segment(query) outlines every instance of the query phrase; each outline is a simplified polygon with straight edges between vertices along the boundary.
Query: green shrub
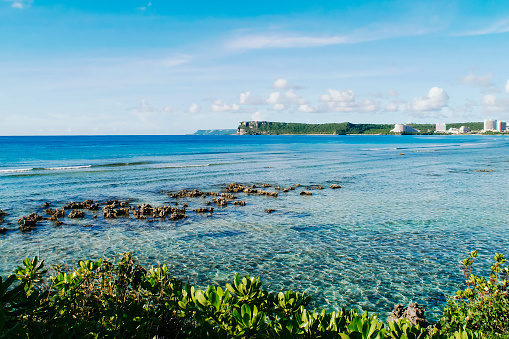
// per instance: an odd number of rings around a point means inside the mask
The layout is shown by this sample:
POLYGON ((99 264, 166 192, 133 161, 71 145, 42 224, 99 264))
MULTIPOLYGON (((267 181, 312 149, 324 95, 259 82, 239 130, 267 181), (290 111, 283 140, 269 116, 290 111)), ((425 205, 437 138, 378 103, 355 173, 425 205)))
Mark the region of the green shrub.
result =
POLYGON ((197 289, 172 277, 166 266, 146 269, 136 262, 130 253, 125 253, 116 264, 106 260, 90 261, 80 261, 75 269, 68 271, 56 266, 53 276, 47 279, 43 261, 26 259, 16 270, 16 274, 4 279, 0 278, 0 339, 17 337, 34 338, 279 338, 283 339, 296 338, 380 339, 387 338, 473 339, 481 338, 481 334, 472 331, 473 327, 457 326, 445 326, 446 330, 440 331, 436 328, 430 330, 411 325, 408 321, 402 320, 384 325, 376 316, 366 313, 360 314, 354 309, 329 312, 306 309, 311 298, 303 293, 291 291, 275 293, 264 290, 260 279, 236 276, 232 284, 226 284, 225 288, 210 285, 206 290, 197 289))
POLYGON ((494 258, 494 262, 491 266, 491 273, 488 278, 473 274, 473 265, 478 255, 477 251, 473 251, 468 258, 462 261, 463 269, 466 281, 467 287, 463 290, 458 291, 454 297, 449 299, 445 308, 441 322, 445 332, 449 332, 464 329, 468 329, 479 332, 488 337, 509 337, 509 298, 508 294, 509 278, 509 268, 506 263, 507 261, 502 254, 495 254, 494 258))

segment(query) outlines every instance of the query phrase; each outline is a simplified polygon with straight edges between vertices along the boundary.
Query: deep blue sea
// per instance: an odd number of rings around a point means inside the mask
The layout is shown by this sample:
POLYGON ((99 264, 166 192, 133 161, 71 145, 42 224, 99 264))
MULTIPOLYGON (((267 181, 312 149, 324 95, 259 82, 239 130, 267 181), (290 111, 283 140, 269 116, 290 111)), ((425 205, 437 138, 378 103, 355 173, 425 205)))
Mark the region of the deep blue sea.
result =
POLYGON ((448 296, 463 285, 459 261, 475 248, 482 256, 481 267, 488 273, 486 264, 496 252, 509 255, 509 136, 466 136, 76 136, 54 137, 0 137, 0 208, 8 213, 3 224, 10 231, 0 235, 0 274, 7 275, 26 257, 40 256, 50 265, 59 263, 74 264, 77 259, 111 257, 132 250, 141 263, 150 266, 166 263, 176 276, 202 287, 212 283, 221 285, 232 280, 236 272, 261 277, 266 289, 275 291, 291 289, 310 293, 316 307, 330 309, 355 307, 385 316, 396 303, 418 302, 426 307, 428 319, 437 319, 448 296), (101 211, 86 211, 85 220, 63 218, 65 225, 57 226, 43 220, 34 231, 20 232, 16 219, 33 212, 46 216, 42 204, 48 202, 54 207, 61 207, 69 201, 95 200, 104 204, 107 199, 129 200, 132 205, 147 203, 157 206, 176 204, 166 193, 183 189, 220 192, 231 182, 246 184, 272 184, 266 190, 300 184, 298 188, 275 198, 241 193, 236 194, 247 206, 216 207, 211 216, 194 213, 192 209, 205 206, 205 198, 181 198, 178 204, 188 203, 188 218, 180 221, 148 221, 125 218, 103 219, 101 211), (300 191, 309 189, 309 185, 323 185, 324 190, 311 190, 313 196, 300 196, 300 191), (328 186, 338 182, 343 188, 332 190, 328 186), (270 215, 266 211, 269 207, 276 210, 270 215))

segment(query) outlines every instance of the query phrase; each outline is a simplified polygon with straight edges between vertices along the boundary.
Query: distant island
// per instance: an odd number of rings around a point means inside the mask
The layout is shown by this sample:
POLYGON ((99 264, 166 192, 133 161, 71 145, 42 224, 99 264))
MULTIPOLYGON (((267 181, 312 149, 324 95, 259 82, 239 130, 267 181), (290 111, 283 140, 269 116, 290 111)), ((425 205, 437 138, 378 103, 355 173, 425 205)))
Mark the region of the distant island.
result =
MULTIPOLYGON (((349 122, 337 123, 313 124, 276 122, 260 121, 246 121, 240 123, 235 134, 244 135, 309 135, 313 134, 336 135, 345 135, 360 134, 369 135, 384 134, 389 135, 395 133, 390 131, 395 128, 395 124, 354 124, 349 122)), ((436 130, 436 124, 405 124, 415 130, 415 132, 409 133, 396 133, 398 134, 410 134, 427 135, 434 134, 436 130)), ((447 124, 448 127, 460 129, 463 126, 467 127, 472 131, 479 131, 483 129, 483 122, 467 122, 465 123, 453 123, 447 124)))
POLYGON ((194 135, 233 135, 237 134, 237 129, 213 129, 211 130, 199 130, 194 133, 194 135))

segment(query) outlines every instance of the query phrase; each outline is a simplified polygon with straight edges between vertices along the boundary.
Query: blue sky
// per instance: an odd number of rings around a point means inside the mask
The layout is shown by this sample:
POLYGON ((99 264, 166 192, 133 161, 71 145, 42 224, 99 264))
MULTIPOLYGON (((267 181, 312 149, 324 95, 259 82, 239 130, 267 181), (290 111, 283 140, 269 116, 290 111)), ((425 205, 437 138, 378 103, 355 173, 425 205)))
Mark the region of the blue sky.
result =
POLYGON ((489 118, 509 121, 509 3, 502 1, 325 1, 318 2, 272 1, 241 2, 237 1, 206 2, 198 1, 78 1, 0 0, 0 135, 107 134, 186 134, 200 129, 235 128, 241 120, 257 120, 320 123, 349 121, 354 123, 449 122, 478 121, 489 118))

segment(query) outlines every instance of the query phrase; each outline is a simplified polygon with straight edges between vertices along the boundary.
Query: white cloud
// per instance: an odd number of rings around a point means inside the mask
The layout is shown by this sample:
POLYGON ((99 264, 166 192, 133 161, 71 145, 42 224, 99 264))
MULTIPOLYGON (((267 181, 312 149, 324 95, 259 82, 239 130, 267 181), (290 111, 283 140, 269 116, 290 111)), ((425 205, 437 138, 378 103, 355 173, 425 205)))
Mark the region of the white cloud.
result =
POLYGON ((280 111, 285 109, 285 105, 280 103, 277 103, 273 105, 273 110, 280 111))
POLYGON ((479 35, 494 34, 505 33, 509 32, 509 18, 508 18, 501 20, 494 23, 486 27, 476 30, 464 32, 457 34, 454 35, 456 36, 474 36, 479 35))
POLYGON ((149 3, 145 6, 139 7, 138 9, 142 11, 145 11, 148 7, 152 6, 152 3, 151 2, 147 2, 149 3))
POLYGON ((191 55, 181 55, 175 57, 169 58, 165 58, 161 60, 160 61, 161 64, 166 67, 172 67, 187 63, 188 63, 192 60, 193 56, 191 55))
POLYGON ((274 35, 249 35, 237 38, 227 42, 226 47, 231 50, 245 50, 252 49, 275 48, 287 48, 310 47, 332 45, 345 43, 349 42, 349 38, 340 36, 322 37, 296 36, 274 35))
POLYGON ((355 99, 355 95, 353 91, 349 90, 340 91, 332 89, 329 89, 328 92, 330 94, 325 94, 320 97, 320 101, 321 100, 325 102, 342 102, 344 103, 349 102, 353 102, 355 99))
POLYGON ((315 111, 315 109, 309 105, 307 104, 301 104, 303 105, 299 105, 298 110, 305 113, 311 113, 315 111))
POLYGON ((509 95, 509 79, 508 79, 505 85, 505 89, 506 93, 508 93, 509 95))
POLYGON ((265 104, 265 101, 258 97, 253 96, 250 91, 246 91, 246 92, 240 94, 239 103, 239 104, 244 105, 260 105, 265 104))
POLYGON ((274 93, 270 93, 269 98, 265 101, 269 104, 275 104, 279 103, 280 96, 280 92, 272 92, 274 93))
POLYGON ((241 93, 240 96, 239 103, 241 104, 245 104, 251 93, 250 91, 246 91, 248 92, 241 93))
POLYGON ((263 114, 257 111, 253 114, 252 115, 251 120, 254 121, 263 121, 267 119, 267 114, 263 114))
POLYGON ((221 100, 216 100, 212 103, 211 108, 211 110, 214 112, 227 112, 231 110, 231 106, 229 105, 228 105, 221 100))
POLYGON ((340 91, 333 89, 329 89, 327 94, 322 95, 320 98, 321 101, 325 102, 326 107, 324 111, 343 112, 358 112, 373 113, 379 110, 378 104, 372 100, 365 99, 367 100, 356 101, 354 92, 350 90, 346 90, 340 91))
POLYGON ((484 95, 481 102, 483 106, 483 109, 485 113, 499 112, 504 112, 509 113, 509 98, 498 98, 494 95, 488 94, 489 95, 484 95))
POLYGON ((400 104, 396 102, 392 101, 388 103, 387 103, 385 107, 385 111, 388 112, 395 112, 399 111, 400 107, 400 104))
POLYGON ((239 110, 240 108, 241 107, 237 104, 227 105, 229 104, 227 104, 221 100, 218 99, 213 102, 211 106, 211 110, 214 112, 234 112, 239 110))
POLYGON ((392 97, 399 96, 399 93, 397 91, 393 90, 388 90, 387 93, 388 96, 392 97))
POLYGON ((10 7, 12 8, 21 9, 27 8, 31 6, 33 2, 33 0, 4 0, 11 3, 10 7))
POLYGON ((275 81, 272 86, 273 88, 282 89, 286 89, 288 85, 288 81, 285 79, 279 79, 275 81))
POLYGON ((200 106, 195 103, 194 103, 189 107, 188 111, 191 113, 195 113, 200 112, 201 109, 200 106))
POLYGON ((488 87, 493 86, 492 79, 492 73, 488 73, 487 75, 481 76, 476 76, 472 74, 470 74, 466 76, 461 80, 461 84, 472 84, 476 86, 483 87, 488 87))
POLYGON ((306 100, 305 100, 299 95, 291 90, 290 90, 286 92, 285 93, 285 97, 290 103, 295 104, 301 105, 306 104, 306 100))
POLYGON ((414 98, 411 103, 408 104, 408 109, 412 111, 419 112, 434 111, 438 111, 447 106, 449 97, 443 88, 436 87, 432 87, 429 91, 427 97, 422 97, 414 98))

